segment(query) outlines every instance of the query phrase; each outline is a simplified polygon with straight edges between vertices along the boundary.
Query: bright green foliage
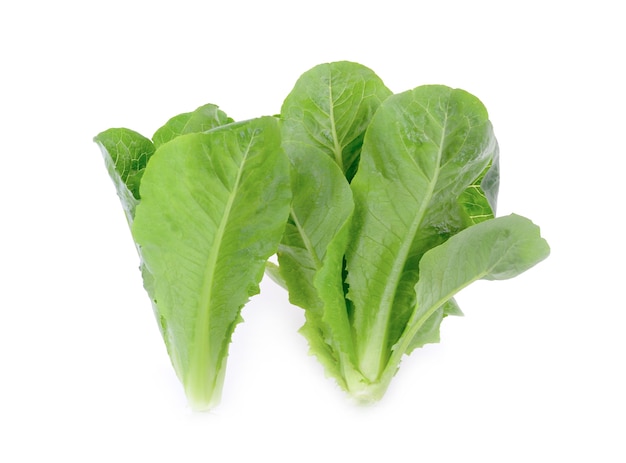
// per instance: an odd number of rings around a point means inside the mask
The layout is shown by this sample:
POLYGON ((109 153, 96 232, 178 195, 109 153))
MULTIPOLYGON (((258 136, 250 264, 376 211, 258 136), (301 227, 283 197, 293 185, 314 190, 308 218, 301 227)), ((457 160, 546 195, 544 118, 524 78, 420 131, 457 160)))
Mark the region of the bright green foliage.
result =
POLYGON ((119 129, 109 129, 97 135, 94 140, 101 148, 108 172, 114 183, 129 223, 133 223, 136 207, 139 203, 140 197, 139 185, 148 161, 156 149, 152 141, 129 129, 121 128, 119 129))
POLYGON ((486 112, 478 100, 465 92, 440 86, 425 86, 389 98, 380 108, 368 129, 358 172, 351 185, 355 196, 355 219, 353 225, 353 238, 346 253, 349 291, 348 297, 355 306, 354 324, 360 369, 370 381, 375 381, 386 364, 390 350, 403 330, 415 299, 413 288, 418 278, 418 264, 424 252, 465 227, 460 209, 457 205, 460 196, 486 168, 496 152, 496 143, 486 112))
POLYGON ((155 143, 161 144, 155 153, 150 141, 126 129, 112 129, 97 136, 96 141, 101 144, 107 165, 121 166, 120 170, 109 170, 126 209, 131 211, 132 232, 142 259, 142 275, 173 365, 184 386, 191 406, 195 409, 207 409, 219 403, 224 377, 229 343, 243 306, 251 296, 258 293, 266 259, 275 253, 287 219, 290 197, 288 161, 280 145, 279 123, 275 118, 266 117, 240 123, 232 123, 219 127, 220 123, 229 121, 214 105, 207 105, 194 112, 173 118, 155 134, 155 143), (126 165, 150 157, 150 163, 144 162, 136 170, 145 175, 126 175, 126 165), (218 127, 203 133, 193 133, 190 123, 183 127, 178 123, 185 118, 195 121, 195 129, 218 127), (140 186, 131 196, 135 183, 126 186, 125 179, 136 180, 140 186), (154 152, 152 156, 142 155, 144 151, 154 152), (122 138, 126 143, 110 142, 122 138))
POLYGON ((345 381, 341 370, 349 367, 352 363, 352 343, 345 340, 350 334, 343 288, 342 264, 349 231, 349 222, 354 206, 351 191, 346 177, 352 176, 356 170, 365 130, 378 107, 391 93, 371 70, 356 63, 341 62, 319 65, 303 75, 285 101, 281 111, 283 146, 291 162, 292 185, 294 196, 285 235, 279 248, 278 256, 282 276, 289 291, 291 302, 305 309, 306 322, 301 331, 309 341, 312 351, 331 373, 341 381, 345 381), (341 360, 346 354, 351 360, 347 365, 341 360), (344 355, 339 345, 344 346, 349 352, 344 355), (329 324, 326 319, 336 321, 329 324))
POLYGON ((299 193, 294 196, 284 237, 279 247, 278 256, 282 276, 289 291, 291 302, 305 309, 306 322, 301 331, 307 338, 318 358, 327 368, 333 370, 339 367, 335 361, 336 351, 333 340, 343 342, 343 337, 330 334, 322 318, 334 315, 324 308, 324 297, 332 297, 342 310, 338 311, 345 319, 346 311, 342 286, 342 263, 347 233, 347 224, 353 209, 352 193, 342 171, 332 159, 317 152, 308 153, 297 151, 289 151, 293 189, 299 193), (318 274, 326 275, 322 282, 324 288, 319 288, 316 281, 318 274), (326 281, 332 281, 333 285, 327 285, 326 281))
POLYGON ((474 281, 481 279, 490 280, 505 280, 519 275, 547 257, 550 251, 547 243, 540 235, 539 228, 526 218, 513 214, 507 216, 481 222, 460 232, 441 245, 433 248, 425 253, 419 264, 420 279, 415 286, 417 301, 414 309, 402 335, 392 349, 389 361, 371 392, 373 399, 380 398, 398 368, 402 356, 408 349, 413 337, 432 317, 440 307, 454 295, 474 281))
POLYGON ((357 169, 359 156, 365 131, 374 113, 378 107, 391 93, 376 74, 367 67, 351 62, 336 62, 318 65, 302 75, 282 105, 281 114, 284 126, 283 141, 287 153, 300 150, 310 153, 316 152, 325 154, 333 158, 350 180, 357 169))
POLYGON ((163 126, 156 131, 151 140, 132 130, 124 128, 112 128, 104 131, 94 137, 94 141, 100 146, 108 172, 115 186, 130 225, 133 221, 136 207, 140 201, 140 183, 148 162, 157 147, 183 134, 202 132, 233 122, 230 118, 215 105, 208 104, 198 108, 192 112, 180 114, 172 118, 163 126))
POLYGON ((198 108, 192 112, 180 114, 170 119, 166 124, 156 131, 152 138, 156 147, 157 147, 181 135, 192 133, 205 132, 211 129, 233 122, 228 116, 215 105, 211 104, 207 104, 198 108))
POLYGON ((229 342, 243 306, 251 296, 258 292, 266 260, 276 251, 288 212, 290 194, 287 159, 281 149, 278 124, 275 118, 268 117, 241 123, 235 123, 208 132, 181 136, 159 148, 153 157, 141 185, 142 200, 132 229, 134 238, 140 247, 145 264, 155 278, 155 297, 171 358, 193 408, 206 409, 216 404, 220 397, 229 342))
MULTIPOLYGON (((352 71, 356 77, 364 71, 360 65, 342 62, 318 67, 304 74, 296 86, 283 105, 283 144, 292 164, 293 203, 288 230, 279 249, 280 270, 292 302, 306 309, 306 322, 302 331, 309 341, 312 351, 343 388, 363 401, 378 400, 384 392, 403 355, 428 343, 439 341, 439 326, 445 316, 462 314, 451 292, 426 311, 418 309, 419 298, 415 288, 421 281, 421 261, 430 250, 445 249, 451 237, 463 247, 465 233, 483 223, 512 229, 519 225, 512 220, 493 219, 499 183, 498 146, 485 108, 478 99, 464 91, 442 86, 424 86, 399 94, 377 99, 378 107, 358 126, 363 136, 351 132, 351 119, 332 120, 335 113, 320 105, 331 95, 339 93, 357 101, 350 105, 356 108, 362 94, 358 78, 344 78, 352 71), (337 156, 334 143, 321 143, 331 132, 329 126, 355 142, 349 145, 353 155, 337 156), (317 244, 324 252, 305 244, 310 236, 324 236, 317 244), (329 156, 345 174, 343 178, 325 164, 329 156), (318 181, 317 171, 322 168, 333 173, 318 181), (333 78, 339 65, 343 76, 341 80, 333 78), (342 161, 347 158, 355 160, 349 169, 342 161), (341 81, 341 90, 333 91, 334 81, 341 81), (419 323, 415 321, 416 313, 420 313, 419 323)), ((547 256, 547 245, 527 227, 520 232, 509 235, 510 246, 517 246, 520 239, 527 239, 529 248, 537 250, 510 260, 511 269, 527 268, 547 256)), ((485 276, 470 263, 445 261, 449 255, 445 252, 439 265, 446 269, 459 268, 478 278, 485 276)), ((466 254, 496 247, 490 239, 503 240, 488 234, 475 242, 468 239, 466 254)))
MULTIPOLYGON (((151 140, 134 131, 124 128, 112 128, 98 134, 94 139, 101 149, 108 172, 114 183, 130 227, 134 221, 136 207, 140 202, 140 183, 149 160, 158 146, 182 134, 205 131, 233 121, 214 105, 208 104, 195 109, 195 111, 178 115, 170 119, 166 124, 156 131, 151 140)), ((154 278, 142 261, 140 265, 144 286, 150 297, 162 334, 165 334, 158 314, 158 310, 154 302, 154 278)))
POLYGON ((394 95, 373 71, 357 63, 344 61, 319 65, 303 74, 282 104, 281 115, 236 123, 213 104, 173 117, 149 139, 127 129, 111 129, 96 136, 124 209, 141 258, 142 276, 173 364, 193 409, 205 410, 219 403, 230 341, 245 302, 257 292, 264 270, 289 292, 290 301, 304 309, 305 322, 301 330, 314 354, 343 389, 363 403, 382 398, 404 355, 440 339, 440 325, 446 316, 463 314, 453 296, 476 279, 499 280, 516 276, 547 257, 550 249, 532 221, 516 215, 495 218, 499 181, 499 149, 487 111, 477 98, 462 90, 439 85, 423 86, 394 95), (267 261, 276 252, 278 265, 267 261))

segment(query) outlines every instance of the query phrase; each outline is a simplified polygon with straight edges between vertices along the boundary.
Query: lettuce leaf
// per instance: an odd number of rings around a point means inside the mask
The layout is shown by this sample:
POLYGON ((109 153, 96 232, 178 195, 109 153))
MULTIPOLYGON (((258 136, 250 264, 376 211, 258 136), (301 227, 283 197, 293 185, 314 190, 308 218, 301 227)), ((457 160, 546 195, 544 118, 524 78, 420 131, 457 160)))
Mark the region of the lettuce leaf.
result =
POLYGON ((364 135, 373 115, 382 102, 392 93, 369 68, 356 63, 344 61, 319 65, 303 74, 285 100, 281 109, 282 131, 282 144, 290 160, 292 189, 294 195, 286 230, 278 251, 279 271, 274 268, 269 271, 288 288, 291 302, 305 309, 306 322, 300 331, 310 343, 311 351, 334 377, 345 386, 354 361, 350 336, 350 329, 344 296, 342 266, 354 204, 348 181, 356 171, 364 135))
POLYGON ((351 179, 356 171, 365 131, 373 115, 379 106, 391 93, 378 76, 370 69, 360 64, 347 61, 319 64, 300 77, 282 105, 281 116, 283 123, 283 144, 287 152, 302 151, 327 155, 335 161, 347 178, 351 179))
MULTIPOLYGON (((101 150, 108 173, 114 184, 126 216, 128 224, 131 228, 134 221, 136 207, 141 202, 140 189, 141 181, 148 162, 158 146, 183 134, 206 131, 233 121, 214 104, 206 104, 191 112, 180 114, 171 118, 160 128, 156 131, 151 140, 132 130, 125 128, 112 128, 104 131, 93 138, 101 150)), ((166 344, 165 330, 157 309, 154 296, 154 277, 146 267, 142 260, 140 266, 144 287, 150 297, 155 315, 166 344)), ((137 249, 141 258, 141 250, 137 249)))
POLYGON ((287 157, 281 147, 278 120, 269 116, 235 124, 213 105, 206 105, 192 112, 171 119, 154 134, 155 143, 128 129, 111 129, 98 135, 95 140, 102 147, 106 162, 123 204, 140 254, 144 285, 150 297, 171 361, 183 385, 190 404, 196 410, 207 410, 219 403, 225 374, 228 348, 234 328, 240 320, 240 310, 251 296, 258 292, 266 260, 275 253, 284 229, 291 198, 287 157))
POLYGON ((133 223, 136 207, 140 201, 140 183, 149 159, 154 153, 155 147, 151 140, 132 130, 124 128, 113 128, 102 132, 93 138, 101 149, 107 170, 114 184, 129 224, 133 223))
POLYGON ((288 212, 290 193, 287 160, 281 148, 278 124, 275 118, 265 117, 250 121, 230 124, 205 133, 182 135, 161 146, 152 158, 141 183, 142 202, 138 207, 132 231, 147 268, 154 277, 154 296, 172 361, 192 407, 199 410, 211 408, 219 402, 224 378, 228 348, 234 328, 239 321, 241 309, 251 296, 258 293, 266 260, 275 252, 283 232, 288 212))
POLYGON ((351 242, 346 253, 349 291, 348 296, 355 306, 354 326, 360 371, 373 382, 387 363, 390 347, 394 345, 408 319, 414 299, 413 288, 419 278, 418 263, 425 251, 437 245, 466 226, 458 200, 467 188, 479 177, 495 156, 497 145, 485 108, 475 97, 463 91, 441 86, 424 86, 388 98, 379 108, 367 131, 358 171, 351 185, 356 200, 351 242))
POLYGON ((445 243, 426 252, 420 262, 420 278, 415 287, 417 303, 401 337, 391 351, 390 359, 379 379, 369 392, 369 396, 375 400, 381 397, 399 366, 402 356, 409 350, 409 346, 416 333, 431 319, 433 314, 454 295, 476 280, 506 280, 519 275, 549 256, 550 249, 546 241, 540 235, 540 229, 528 219, 515 214, 488 220, 466 229, 451 238, 445 243))

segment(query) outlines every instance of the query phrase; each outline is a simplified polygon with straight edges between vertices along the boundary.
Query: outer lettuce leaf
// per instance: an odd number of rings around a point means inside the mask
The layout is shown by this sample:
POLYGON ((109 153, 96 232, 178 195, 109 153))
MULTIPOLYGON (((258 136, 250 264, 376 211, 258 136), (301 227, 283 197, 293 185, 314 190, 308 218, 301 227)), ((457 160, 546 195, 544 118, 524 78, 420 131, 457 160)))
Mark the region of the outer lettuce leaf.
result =
POLYGON ((148 161, 156 149, 150 140, 136 132, 125 128, 112 128, 98 134, 94 139, 100 148, 102 152, 107 170, 115 186, 129 224, 133 222, 136 208, 140 200, 140 182, 148 161))
MULTIPOLYGON (((497 150, 494 158, 481 174, 463 192, 458 200, 459 212, 465 226, 470 226, 495 217, 499 180, 499 172, 498 155, 497 150)), ((454 299, 450 299, 432 315, 430 320, 417 332, 407 352, 408 355, 413 349, 421 347, 429 343, 438 343, 440 339, 440 325, 444 318, 450 315, 462 316, 463 314, 457 303, 454 299)), ((413 294, 409 291, 406 308, 414 307, 413 294)), ((400 334, 396 329, 389 338, 394 339, 400 334)))
POLYGON ((203 132, 234 121, 215 105, 208 104, 198 108, 192 112, 180 114, 168 120, 166 124, 156 131, 151 140, 132 130, 125 128, 112 128, 102 132, 93 138, 101 149, 107 170, 115 186, 130 226, 134 220, 135 210, 140 201, 140 183, 149 160, 158 146, 182 134, 203 132))
MULTIPOLYGON (((183 134, 204 131, 233 121, 215 106, 217 105, 207 104, 191 112, 178 115, 172 118, 153 135, 153 141, 136 132, 126 128, 114 128, 106 130, 94 137, 94 141, 100 146, 108 172, 115 186, 130 227, 134 222, 136 208, 140 202, 140 184, 149 160, 158 146, 183 134)), ((142 260, 140 266, 144 287, 150 298, 159 328, 169 351, 169 345, 165 330, 164 319, 160 316, 155 303, 154 288, 154 277, 144 264, 140 249, 137 249, 142 260)))
MULTIPOLYGON (((140 202, 140 183, 149 160, 155 151, 154 143, 138 133, 126 128, 111 128, 97 135, 94 139, 101 149, 108 172, 115 186, 128 222, 131 227, 134 221, 136 208, 140 202)), ((154 278, 141 261, 140 267, 144 287, 151 300, 154 311, 162 336, 164 333, 154 302, 154 278)), ((141 253, 138 248, 140 257, 141 253)))
POLYGON ((141 183, 142 203, 138 206, 132 230, 133 235, 140 248, 146 267, 154 277, 154 296, 172 362, 183 384, 191 406, 195 409, 207 409, 219 402, 224 376, 229 343, 243 306, 250 297, 258 292, 266 260, 276 251, 289 211, 290 193, 287 158, 281 148, 278 124, 274 118, 266 117, 246 122, 227 125, 208 132, 183 135, 161 146, 153 157, 141 183))
POLYGON ((344 61, 319 65, 304 73, 297 81, 294 88, 286 98, 281 109, 281 115, 284 121, 284 145, 287 152, 298 150, 322 153, 331 157, 340 167, 350 181, 356 171, 362 143, 365 131, 374 113, 380 104, 392 93, 371 69, 356 63, 344 61))
POLYGON ((494 280, 506 280, 519 275, 548 257, 550 250, 548 244, 540 235, 540 229, 528 219, 515 214, 506 216, 487 221, 467 229, 448 240, 445 244, 432 249, 425 254, 420 263, 420 279, 415 288, 418 302, 416 310, 409 325, 415 329, 422 319, 427 319, 428 312, 435 310, 456 293, 477 279, 494 280))
POLYGON ((476 280, 503 280, 515 277, 532 267, 547 257, 550 252, 547 242, 541 237, 539 228, 526 218, 513 214, 507 216, 481 222, 460 232, 445 243, 426 252, 420 262, 420 278, 415 286, 417 304, 403 334, 395 347, 386 368, 377 385, 373 386, 370 392, 374 399, 381 397, 396 371, 403 355, 409 351, 409 347, 417 332, 425 328, 444 303, 461 290, 476 280))
MULTIPOLYGON (((494 218, 495 214, 499 184, 499 167, 498 152, 497 147, 493 160, 484 170, 463 192, 457 201, 460 207, 459 214, 464 227, 470 226, 480 222, 494 218)), ((440 325, 444 318, 450 315, 460 316, 464 315, 454 299, 450 299, 432 315, 432 319, 417 332, 407 353, 428 343, 437 343, 440 339, 440 325)), ((411 290, 404 285, 407 309, 414 306, 415 302, 411 290)), ((398 329, 391 332, 390 339, 396 339, 402 326, 398 324, 398 329)), ((410 279, 405 280, 410 285, 410 279)))
MULTIPOLYGON (((458 199, 459 211, 464 228, 480 222, 494 218, 495 215, 499 185, 499 160, 497 146, 493 160, 485 169, 463 192, 458 199)), ((428 343, 437 343, 440 339, 440 325, 444 318, 451 315, 462 316, 463 314, 455 299, 451 299, 432 315, 432 319, 417 332, 407 354, 416 348, 421 347, 428 343)), ((404 295, 407 296, 406 308, 414 307, 413 293, 407 288, 408 292, 404 295)), ((391 333, 390 339, 395 339, 399 334, 398 329, 391 333)))
POLYGON ((234 122, 214 104, 206 104, 191 112, 180 114, 171 118, 160 128, 156 131, 151 140, 132 130, 125 128, 111 128, 99 134, 93 139, 100 147, 110 176, 114 183, 127 217, 132 225, 135 209, 140 200, 140 182, 149 159, 158 147, 164 143, 184 134, 202 132, 234 122))
POLYGON ((415 300, 414 286, 419 278, 418 264, 425 251, 440 244, 466 226, 464 209, 458 204, 459 198, 492 161, 496 153, 497 145, 485 108, 478 99, 466 92, 442 86, 424 86, 388 98, 376 112, 366 134, 359 169, 351 184, 355 200, 353 238, 346 254, 349 288, 348 298, 354 303, 354 329, 359 368, 369 381, 376 381, 387 363, 391 349, 404 329, 415 300))

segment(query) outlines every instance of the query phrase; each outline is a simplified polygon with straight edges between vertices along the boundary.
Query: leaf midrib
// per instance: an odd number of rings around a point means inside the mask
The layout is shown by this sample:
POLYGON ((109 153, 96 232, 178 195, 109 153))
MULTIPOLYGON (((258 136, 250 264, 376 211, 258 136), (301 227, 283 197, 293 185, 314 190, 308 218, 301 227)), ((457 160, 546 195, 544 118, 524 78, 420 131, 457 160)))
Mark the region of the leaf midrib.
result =
POLYGON ((333 145, 334 157, 337 164, 338 164, 342 171, 344 170, 343 161, 343 155, 342 148, 339 142, 336 127, 334 112, 334 105, 332 85, 332 72, 329 71, 329 116, 331 127, 331 134, 333 141, 333 145))
POLYGON ((207 260, 204 273, 204 283, 202 287, 195 332, 194 345, 194 350, 190 356, 189 376, 197 380, 208 379, 207 368, 209 361, 209 353, 210 309, 213 296, 213 285, 218 257, 220 253, 225 232, 239 188, 243 171, 255 137, 253 133, 243 155, 237 174, 234 186, 229 196, 207 260), (201 371, 194 371, 199 367, 201 371))
POLYGON ((361 370, 371 381, 375 381, 384 367, 384 354, 388 341, 388 327, 392 306, 406 261, 416 234, 424 218, 427 208, 431 201, 438 179, 441 168, 441 162, 448 120, 449 102, 441 129, 441 135, 438 148, 436 168, 418 212, 412 222, 408 232, 394 261, 391 273, 387 280, 371 333, 365 341, 365 349, 359 359, 361 370), (370 358, 378 358, 378 364, 372 369, 369 362, 370 358))
POLYGON ((310 238, 306 232, 303 226, 300 222, 296 213, 292 205, 290 211, 290 213, 293 221, 299 233, 306 250, 312 259, 315 266, 315 270, 318 271, 321 267, 321 261, 318 256, 312 243, 310 238))

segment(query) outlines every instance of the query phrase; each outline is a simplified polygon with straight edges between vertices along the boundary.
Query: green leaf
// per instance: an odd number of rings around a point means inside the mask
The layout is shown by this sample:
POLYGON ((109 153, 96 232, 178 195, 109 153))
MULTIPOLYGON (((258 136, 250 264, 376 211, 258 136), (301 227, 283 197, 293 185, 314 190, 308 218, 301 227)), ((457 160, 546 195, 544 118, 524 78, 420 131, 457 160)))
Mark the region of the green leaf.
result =
POLYGON ((371 400, 375 401, 381 398, 398 369, 402 357, 418 346, 413 345, 418 333, 431 333, 433 341, 438 336, 432 328, 440 319, 443 308, 451 298, 461 290, 478 279, 501 280, 515 277, 538 263, 547 257, 550 251, 547 242, 540 236, 539 228, 526 218, 512 214, 508 216, 485 221, 463 230, 440 246, 434 248, 425 253, 420 263, 420 279, 415 287, 417 304, 402 336, 393 348, 391 357, 379 379, 368 388, 367 392, 371 400))
POLYGON ((291 303, 315 312, 321 316, 321 301, 318 297, 313 282, 316 272, 321 268, 329 243, 347 219, 353 208, 352 195, 348 183, 339 168, 327 157, 315 152, 298 151, 287 151, 290 159, 291 184, 294 192, 289 217, 284 236, 279 247, 278 257, 282 275, 288 286, 293 289, 291 296, 291 303))
POLYGON ((485 221, 461 231, 445 243, 426 252, 420 263, 420 278, 415 287, 417 304, 405 331, 393 350, 393 354, 380 381, 383 390, 394 375, 402 356, 410 350, 410 345, 416 333, 427 328, 432 316, 441 311, 442 306, 456 294, 473 282, 480 279, 491 280, 503 280, 512 278, 522 273, 548 257, 550 249, 547 243, 540 235, 540 229, 526 218, 514 214, 485 221))
MULTIPOLYGON (((460 214, 464 219, 465 226, 470 226, 483 221, 494 218, 499 184, 499 173, 498 154, 497 149, 492 161, 477 178, 463 192, 459 198, 460 214)), ((429 343, 438 343, 440 339, 440 325, 445 317, 451 315, 462 316, 463 314, 455 300, 451 298, 441 309, 437 310, 416 334, 406 354, 429 343)), ((412 294, 408 295, 406 309, 414 306, 412 294)), ((399 333, 399 329, 391 332, 391 338, 395 339, 399 333)), ((397 326, 401 330, 401 325, 397 326)))
MULTIPOLYGON (((302 75, 284 102, 281 111, 283 146, 291 162, 293 201, 287 226, 278 254, 281 278, 287 285, 292 303, 305 309, 306 322, 300 331, 308 340, 311 350, 325 366, 327 371, 345 388, 359 375, 352 375, 354 359, 347 304, 345 299, 342 265, 349 234, 349 220, 353 207, 352 195, 346 177, 351 178, 356 170, 364 133, 376 109, 391 93, 371 70, 359 64, 348 62, 337 62, 317 66, 302 75)), ((270 268, 268 273, 273 274, 276 269, 270 268)))
MULTIPOLYGON (((498 152, 497 147, 492 161, 476 179, 463 191, 457 202, 460 207, 459 214, 462 218, 463 228, 486 220, 494 218, 499 184, 499 175, 498 152)), ((439 310, 435 312, 424 326, 415 336, 407 354, 416 348, 422 347, 428 343, 438 343, 440 338, 439 333, 441 323, 445 317, 451 315, 462 316, 463 314, 455 300, 451 299, 439 310)), ((404 279, 402 287, 406 292, 404 301, 396 297, 397 303, 404 304, 403 319, 407 317, 408 311, 415 303, 410 286, 411 279, 404 279)), ((394 340, 401 333, 402 325, 397 323, 397 329, 390 331, 390 339, 394 340)))
POLYGON ((529 269, 547 257, 550 251, 548 244, 540 235, 540 229, 528 219, 518 215, 512 214, 480 223, 461 232, 442 245, 432 249, 425 254, 420 263, 420 279, 416 287, 416 291, 418 303, 415 318, 424 318, 428 312, 434 310, 463 288, 478 279, 493 280, 503 280, 515 277, 529 269))
POLYGON ((148 269, 154 277, 154 289, 156 304, 173 364, 183 384, 191 406, 196 409, 207 409, 219 402, 225 371, 228 348, 234 328, 240 320, 240 311, 249 298, 258 292, 266 261, 276 250, 283 232, 289 210, 290 194, 287 159, 280 146, 280 135, 277 120, 269 116, 253 120, 227 125, 208 132, 182 135, 161 146, 152 157, 141 184, 142 203, 138 206, 132 231, 148 269))
POLYGON ((347 243, 330 245, 345 227, 353 208, 352 195, 346 179, 338 166, 327 156, 304 150, 289 150, 291 183, 294 192, 288 221, 278 252, 281 276, 288 288, 291 302, 305 309, 306 322, 300 331, 308 340, 312 352, 325 366, 329 374, 333 375, 341 384, 344 377, 339 373, 341 357, 337 343, 343 338, 330 333, 330 329, 337 328, 337 324, 329 326, 324 319, 327 308, 322 297, 329 293, 318 293, 318 285, 332 285, 341 291, 340 297, 333 299, 332 311, 343 310, 347 324, 346 306, 343 291, 343 281, 341 273, 341 264, 347 243), (323 280, 317 283, 318 275, 328 260, 332 261, 323 280))
POLYGON ((180 114, 168 120, 167 123, 156 131, 153 137, 154 144, 157 148, 161 145, 181 135, 192 133, 204 132, 217 127, 234 122, 223 111, 219 110, 218 106, 211 104, 201 106, 192 112, 180 114))
POLYGON ((284 140, 283 145, 287 152, 299 150, 321 153, 335 160, 347 177, 351 179, 356 171, 364 133, 373 115, 379 106, 391 93, 376 74, 368 68, 356 63, 343 61, 318 65, 305 73, 299 78, 294 87, 283 103, 281 114, 284 121, 283 134, 284 140))
POLYGON ((98 134, 94 139, 100 148, 102 152, 107 170, 114 184, 129 223, 133 222, 136 207, 140 199, 140 183, 148 161, 156 149, 152 142, 138 133, 125 128, 112 128, 98 134))
MULTIPOLYGON (((124 128, 111 128, 97 135, 94 139, 101 149, 109 175, 114 183, 129 225, 132 226, 134 220, 136 208, 140 201, 140 183, 148 162, 155 151, 152 141, 134 131, 124 128)), ((140 267, 144 287, 150 298, 155 316, 162 335, 167 345, 163 328, 154 300, 154 277, 145 266, 141 255, 141 251, 137 248, 141 260, 140 267)))
POLYGON ((388 98, 379 108, 373 118, 365 136, 359 169, 351 184, 355 202, 352 238, 346 255, 349 287, 348 297, 354 305, 354 330, 360 370, 371 381, 376 381, 386 364, 393 346, 402 332, 414 306, 415 296, 413 288, 419 277, 419 261, 425 251, 440 244, 465 227, 464 213, 458 203, 459 197, 480 175, 494 158, 497 146, 485 108, 477 98, 464 91, 443 86, 424 86, 388 98))

